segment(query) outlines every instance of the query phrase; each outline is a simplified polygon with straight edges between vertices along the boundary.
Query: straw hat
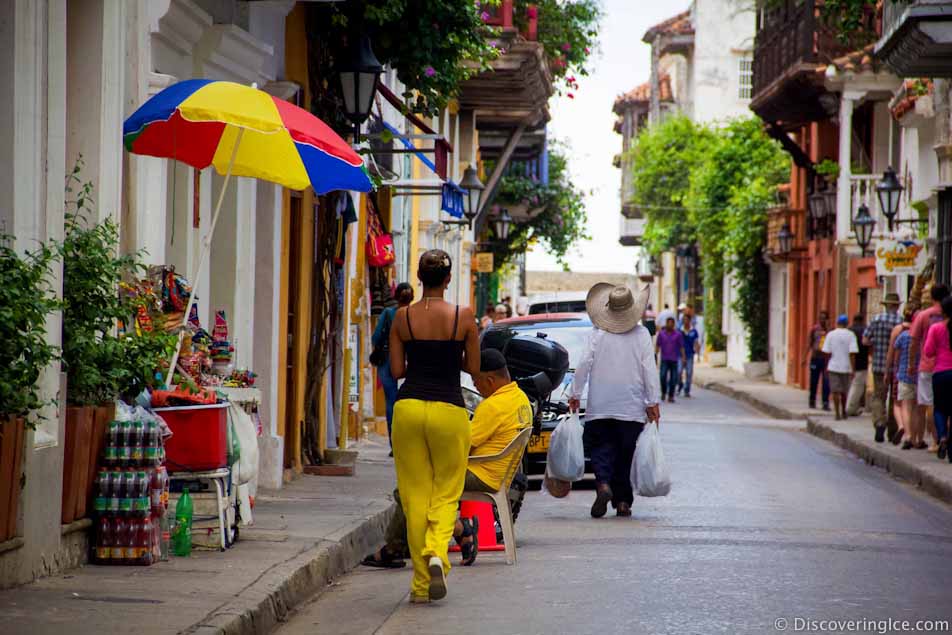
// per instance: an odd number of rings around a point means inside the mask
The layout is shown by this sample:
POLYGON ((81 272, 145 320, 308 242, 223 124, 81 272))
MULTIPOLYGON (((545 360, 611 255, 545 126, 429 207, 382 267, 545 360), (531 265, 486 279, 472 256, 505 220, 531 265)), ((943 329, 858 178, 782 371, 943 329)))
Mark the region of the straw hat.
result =
POLYGON ((898 306, 900 303, 900 299, 898 293, 891 292, 884 295, 881 303, 885 306, 898 306))
POLYGON ((594 325, 602 330, 618 334, 628 332, 638 324, 645 310, 649 297, 649 288, 647 284, 636 297, 630 288, 624 285, 616 286, 610 283, 601 282, 594 285, 590 290, 586 299, 586 308, 594 325))

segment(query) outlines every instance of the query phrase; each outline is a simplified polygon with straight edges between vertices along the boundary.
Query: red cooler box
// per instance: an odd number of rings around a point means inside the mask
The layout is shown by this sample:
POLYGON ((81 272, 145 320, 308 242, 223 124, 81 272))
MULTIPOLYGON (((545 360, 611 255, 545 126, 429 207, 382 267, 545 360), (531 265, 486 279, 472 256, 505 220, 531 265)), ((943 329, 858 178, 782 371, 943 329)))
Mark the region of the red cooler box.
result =
POLYGON ((229 403, 203 405, 153 408, 155 412, 165 420, 173 433, 166 441, 165 447, 167 469, 171 472, 192 472, 207 471, 227 467, 227 410, 229 403))

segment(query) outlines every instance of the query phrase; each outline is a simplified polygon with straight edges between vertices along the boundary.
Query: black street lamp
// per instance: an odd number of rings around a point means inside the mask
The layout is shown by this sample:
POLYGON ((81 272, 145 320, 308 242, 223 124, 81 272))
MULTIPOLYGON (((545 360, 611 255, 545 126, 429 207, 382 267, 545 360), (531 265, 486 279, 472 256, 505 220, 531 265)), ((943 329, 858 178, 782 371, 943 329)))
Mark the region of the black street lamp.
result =
POLYGON ((359 137, 360 126, 369 116, 373 103, 379 77, 383 71, 383 66, 374 55, 369 36, 361 35, 357 40, 352 42, 348 59, 340 64, 339 71, 346 117, 354 124, 355 132, 355 144, 359 137))
POLYGON ((475 218, 478 212, 478 207, 480 196, 485 187, 478 176, 477 170, 471 165, 464 170, 462 179, 459 186, 466 191, 466 205, 465 216, 471 221, 475 218))
POLYGON ((876 189, 883 215, 887 218, 889 231, 893 231, 894 219, 898 212, 901 194, 904 189, 899 181, 895 171, 890 165, 885 171, 882 178, 876 185, 876 189))
POLYGON ((853 220, 853 224, 857 242, 861 249, 864 257, 866 256, 867 250, 871 242, 876 223, 875 219, 870 214, 867 205, 860 205, 856 215, 853 220))
POLYGON ((498 217, 494 222, 495 235, 498 241, 502 243, 507 242, 512 221, 511 217, 506 209, 503 209, 498 217))
POLYGON ((777 237, 779 245, 780 254, 784 255, 788 255, 792 249, 793 234, 788 223, 785 223, 779 231, 777 237))

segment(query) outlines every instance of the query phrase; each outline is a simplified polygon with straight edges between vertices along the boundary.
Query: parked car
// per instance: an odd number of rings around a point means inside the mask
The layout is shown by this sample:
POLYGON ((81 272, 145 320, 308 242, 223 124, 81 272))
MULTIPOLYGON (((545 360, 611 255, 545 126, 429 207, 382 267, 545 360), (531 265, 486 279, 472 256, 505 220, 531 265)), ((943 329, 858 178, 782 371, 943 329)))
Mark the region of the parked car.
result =
MULTIPOLYGON (((541 428, 535 431, 530 438, 524 469, 528 475, 542 475, 545 470, 546 458, 551 434, 560 419, 567 415, 569 391, 574 375, 574 369, 584 352, 592 327, 591 321, 587 313, 557 313, 516 317, 496 322, 483 333, 481 340, 481 348, 492 348, 503 351, 510 340, 517 335, 541 335, 563 346, 569 353, 569 368, 560 385, 553 390, 549 405, 543 409, 541 428)), ((586 395, 582 395, 580 413, 584 421, 586 395)), ((586 449, 586 474, 591 472, 586 449)))
POLYGON ((558 313, 584 313, 586 310, 586 300, 587 294, 582 293, 580 294, 557 294, 553 297, 542 297, 533 299, 529 305, 528 314, 535 316, 558 313))

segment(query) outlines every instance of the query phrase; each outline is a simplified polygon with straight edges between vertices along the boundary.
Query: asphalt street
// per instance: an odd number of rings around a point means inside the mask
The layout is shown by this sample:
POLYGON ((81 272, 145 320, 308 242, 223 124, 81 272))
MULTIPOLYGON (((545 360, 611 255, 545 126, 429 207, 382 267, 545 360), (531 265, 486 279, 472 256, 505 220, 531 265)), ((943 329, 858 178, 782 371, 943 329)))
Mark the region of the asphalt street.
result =
POLYGON ((952 620, 952 510, 801 430, 802 424, 768 419, 723 396, 698 389, 694 399, 663 407, 661 435, 675 485, 668 498, 636 498, 633 517, 593 519, 588 515, 594 492, 582 489, 561 500, 536 492, 530 493, 516 525, 519 564, 507 567, 503 554, 483 553, 472 568, 453 567, 447 599, 426 605, 407 604, 410 571, 361 568, 334 583, 279 630, 279 634, 446 634, 659 633, 900 632, 902 626, 880 620, 952 620), (851 620, 869 620, 858 624, 810 624, 802 620, 851 620))

